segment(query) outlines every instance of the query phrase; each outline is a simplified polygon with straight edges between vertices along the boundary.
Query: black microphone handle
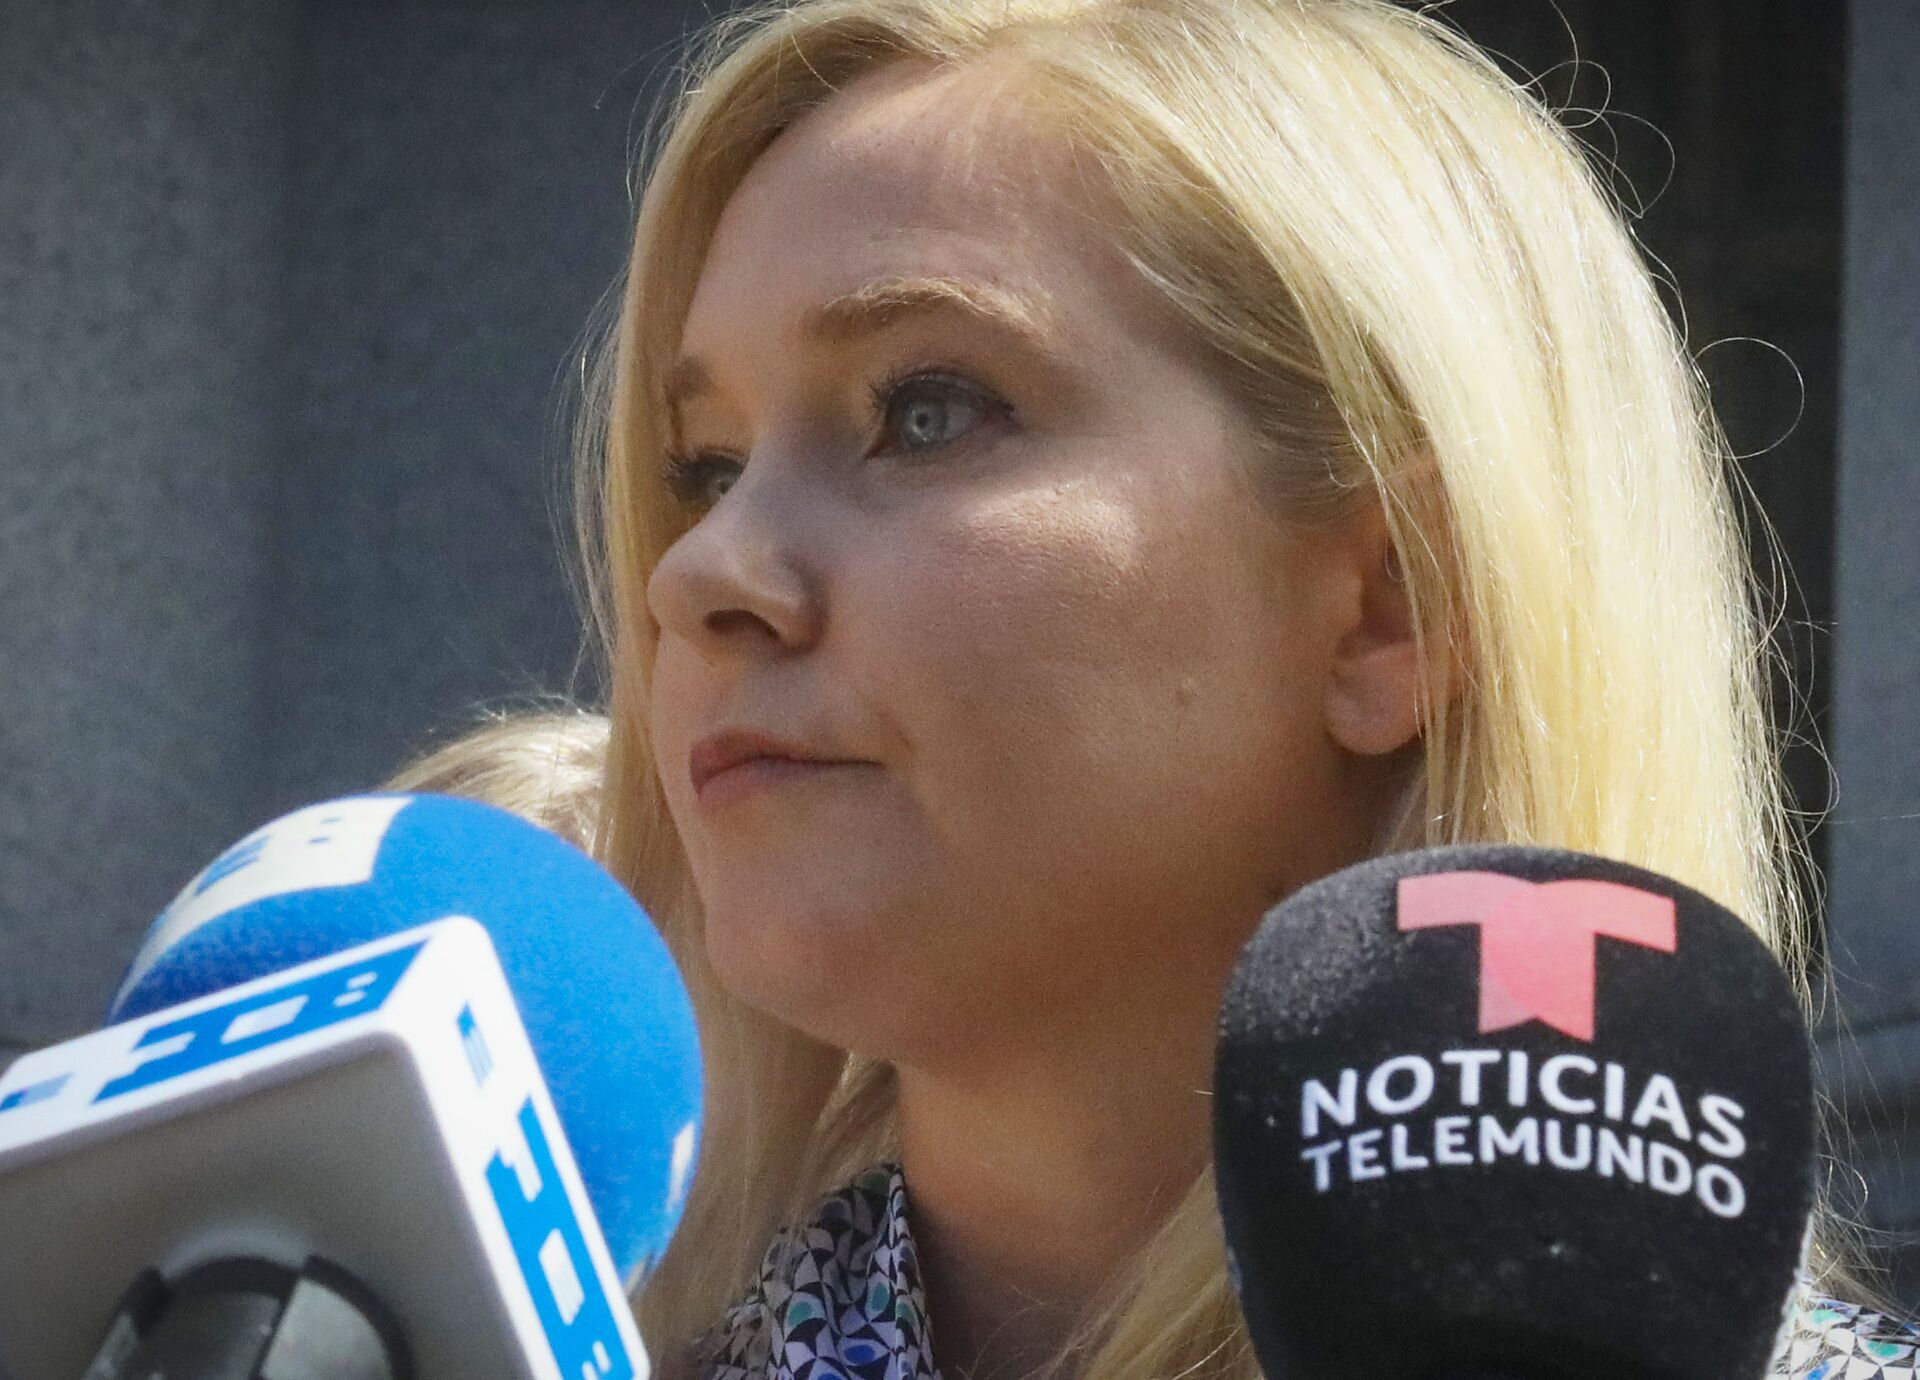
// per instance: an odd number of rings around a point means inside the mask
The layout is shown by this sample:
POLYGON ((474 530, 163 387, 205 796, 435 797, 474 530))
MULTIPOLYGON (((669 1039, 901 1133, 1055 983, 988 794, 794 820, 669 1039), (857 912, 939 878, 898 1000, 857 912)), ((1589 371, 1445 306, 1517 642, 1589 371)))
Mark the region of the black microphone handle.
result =
POLYGON ((153 1269, 144 1270, 124 1295, 115 1318, 84 1380, 412 1380, 411 1356, 397 1319, 356 1277, 326 1259, 310 1255, 299 1271, 248 1256, 205 1262, 171 1283, 153 1269))

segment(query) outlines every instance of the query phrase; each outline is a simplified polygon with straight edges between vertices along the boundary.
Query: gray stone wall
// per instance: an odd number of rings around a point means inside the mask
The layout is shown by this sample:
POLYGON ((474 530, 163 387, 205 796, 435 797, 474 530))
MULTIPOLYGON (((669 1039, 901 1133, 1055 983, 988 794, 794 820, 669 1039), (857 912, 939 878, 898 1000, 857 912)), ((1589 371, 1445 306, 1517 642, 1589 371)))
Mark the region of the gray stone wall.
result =
POLYGON ((86 4, 6 4, 0 46, 0 630, 0 1041, 37 1045, 75 1032, 95 1013, 145 920, 181 881, 183 867, 244 826, 255 806, 268 539, 261 504, 286 439, 281 290, 287 94, 293 66, 292 13, 284 4, 188 0, 136 6, 93 0, 86 4))
POLYGON ((372 783, 477 706, 568 684, 579 637, 551 526, 562 452, 555 421, 575 340, 619 268, 627 234, 627 152, 683 24, 679 7, 608 1, 541 4, 0 0, 0 780, 0 1058, 92 1027, 147 922, 197 867, 249 827, 294 804, 372 783))
POLYGON ((572 345, 620 267, 626 242, 625 149, 649 54, 664 36, 642 22, 649 6, 604 4, 424 8, 314 4, 308 12, 294 139, 288 312, 297 443, 279 471, 273 500, 275 617, 267 662, 267 766, 276 806, 364 784, 479 699, 565 685, 579 645, 576 616, 560 574, 554 531, 566 460, 557 422, 572 345))
POLYGON ((1834 727, 1832 746, 1840 793, 1829 826, 1832 862, 1828 929, 1840 1014, 1824 1051, 1831 1088, 1859 1142, 1858 1158, 1871 1184, 1860 1208, 1868 1224, 1899 1233, 1898 1286, 1904 1298, 1920 1300, 1920 1253, 1910 1244, 1920 1229, 1920 973, 1920 630, 1920 281, 1920 8, 1904 0, 1855 0, 1852 8, 1847 215, 1837 507, 1834 727))

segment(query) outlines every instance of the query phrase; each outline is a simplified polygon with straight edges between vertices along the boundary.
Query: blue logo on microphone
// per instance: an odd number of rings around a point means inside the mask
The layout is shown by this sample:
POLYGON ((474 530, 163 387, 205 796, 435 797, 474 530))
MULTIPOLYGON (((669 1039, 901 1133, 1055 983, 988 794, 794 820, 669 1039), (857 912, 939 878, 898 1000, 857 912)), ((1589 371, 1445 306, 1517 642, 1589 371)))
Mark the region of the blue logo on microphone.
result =
POLYGON ((378 1009, 423 946, 425 940, 328 971, 147 1029, 133 1050, 152 1050, 150 1057, 130 1073, 108 1082, 94 1099, 95 1103, 179 1077, 378 1009))
POLYGON ((530 1162, 511 1167, 498 1151, 487 1167, 487 1179, 562 1377, 590 1380, 633 1380, 634 1372, 587 1250, 581 1228, 556 1167, 531 1097, 521 1107, 517 1120, 530 1154, 530 1162))
POLYGON ((31 1106, 50 1099, 58 1094, 65 1086, 71 1075, 66 1072, 14 1090, 0 1098, 0 1114, 18 1107, 31 1106))
POLYGON ((240 842, 218 857, 192 886, 190 895, 199 896, 224 879, 254 864, 260 859, 268 840, 264 834, 257 834, 240 842))

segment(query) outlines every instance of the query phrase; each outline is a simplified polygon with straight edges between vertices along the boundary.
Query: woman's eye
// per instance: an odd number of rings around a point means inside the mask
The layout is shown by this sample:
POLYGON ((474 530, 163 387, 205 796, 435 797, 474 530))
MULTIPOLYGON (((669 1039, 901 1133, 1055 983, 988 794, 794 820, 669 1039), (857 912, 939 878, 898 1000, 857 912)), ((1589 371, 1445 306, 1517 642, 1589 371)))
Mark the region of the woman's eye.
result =
POLYGON ((973 388, 935 375, 921 374, 901 380, 887 380, 874 389, 875 408, 883 420, 886 436, 895 439, 898 448, 911 455, 946 445, 969 433, 983 417, 1003 413, 1008 409, 973 388))
MULTIPOLYGON (((985 419, 1007 415, 1012 408, 976 388, 938 375, 921 373, 883 381, 872 388, 873 410, 880 419, 883 436, 877 452, 919 455, 961 440, 985 419)), ((666 486, 679 506, 701 515, 718 503, 740 476, 743 462, 720 453, 668 454, 663 465, 666 486)))
POLYGON ((665 479, 669 491, 681 506, 695 512, 706 512, 732 487, 740 472, 740 463, 724 456, 699 454, 690 456, 670 455, 665 460, 665 479))

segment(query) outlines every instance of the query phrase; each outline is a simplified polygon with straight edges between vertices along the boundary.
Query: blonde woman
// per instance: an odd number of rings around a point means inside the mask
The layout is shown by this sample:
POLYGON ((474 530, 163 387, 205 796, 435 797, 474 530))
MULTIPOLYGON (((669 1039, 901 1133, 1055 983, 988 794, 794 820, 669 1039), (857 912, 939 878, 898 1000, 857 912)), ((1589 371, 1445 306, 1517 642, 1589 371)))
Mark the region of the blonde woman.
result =
POLYGON ((1576 145, 1537 100, 1433 16, 1378 0, 797 0, 717 22, 673 103, 643 189, 622 308, 591 388, 582 493, 613 687, 602 855, 667 929, 700 1009, 710 1082, 703 1160, 684 1227, 638 1306, 652 1355, 693 1380, 779 1380, 833 1372, 877 1380, 1148 1380, 1257 1374, 1225 1275, 1208 1160, 1211 1035, 1225 971, 1263 911, 1307 880, 1382 850, 1485 839, 1564 844, 1653 867, 1724 900, 1796 967, 1805 933, 1763 691, 1766 654, 1718 428, 1631 236, 1576 145))

